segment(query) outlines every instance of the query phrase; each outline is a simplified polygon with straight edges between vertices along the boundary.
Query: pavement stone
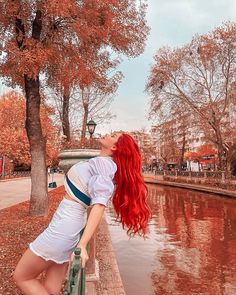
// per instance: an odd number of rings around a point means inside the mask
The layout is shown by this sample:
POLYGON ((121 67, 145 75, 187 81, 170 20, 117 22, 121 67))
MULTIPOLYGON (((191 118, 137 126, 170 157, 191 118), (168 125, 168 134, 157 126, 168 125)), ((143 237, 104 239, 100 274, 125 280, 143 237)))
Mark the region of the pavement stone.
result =
POLYGON ((99 262, 99 268, 100 280, 96 284, 96 295, 126 295, 124 288, 122 280, 120 274, 115 254, 112 244, 108 226, 105 217, 101 221, 96 237, 96 255, 99 262))

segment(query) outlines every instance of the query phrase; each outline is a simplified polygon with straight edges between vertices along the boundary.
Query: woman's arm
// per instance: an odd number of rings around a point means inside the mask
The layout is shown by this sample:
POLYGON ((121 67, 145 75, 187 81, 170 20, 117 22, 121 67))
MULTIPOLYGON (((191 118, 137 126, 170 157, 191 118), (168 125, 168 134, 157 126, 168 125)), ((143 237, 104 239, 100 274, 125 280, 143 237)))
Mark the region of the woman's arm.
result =
POLYGON ((81 258, 82 268, 86 266, 85 265, 89 257, 88 256, 87 252, 86 247, 91 238, 95 232, 100 222, 104 212, 105 208, 105 206, 101 204, 94 204, 90 212, 84 231, 80 240, 77 246, 78 247, 81 249, 81 258))

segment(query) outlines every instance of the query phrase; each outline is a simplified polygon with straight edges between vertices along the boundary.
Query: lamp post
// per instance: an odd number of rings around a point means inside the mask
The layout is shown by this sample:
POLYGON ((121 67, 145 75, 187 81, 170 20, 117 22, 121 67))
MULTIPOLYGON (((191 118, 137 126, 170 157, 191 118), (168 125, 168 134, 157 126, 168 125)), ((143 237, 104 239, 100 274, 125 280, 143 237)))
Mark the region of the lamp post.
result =
MULTIPOLYGON (((96 260, 95 256, 96 250, 96 238, 94 234, 93 236, 90 240, 89 245, 89 256, 90 258, 87 264, 87 280, 97 280, 98 278, 98 274, 96 273, 96 269, 98 269, 98 267, 96 267, 96 260)), ((97 124, 91 119, 87 122, 88 131, 90 135, 90 145, 92 142, 92 137, 93 135, 97 124)), ((91 208, 89 208, 87 217, 90 213, 91 212, 91 208)))
POLYGON ((95 130, 97 124, 91 119, 90 119, 88 123, 87 121, 87 125, 90 136, 91 139, 92 137, 92 136, 95 130))

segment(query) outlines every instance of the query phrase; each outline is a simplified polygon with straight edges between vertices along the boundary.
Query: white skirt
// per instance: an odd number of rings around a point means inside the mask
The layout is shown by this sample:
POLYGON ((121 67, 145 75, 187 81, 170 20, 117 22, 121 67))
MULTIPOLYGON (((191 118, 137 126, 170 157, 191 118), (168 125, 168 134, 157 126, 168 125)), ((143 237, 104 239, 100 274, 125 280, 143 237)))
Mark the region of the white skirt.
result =
POLYGON ((49 225, 29 246, 32 252, 46 260, 46 261, 51 260, 59 264, 69 261, 72 253, 75 249, 79 241, 80 237, 80 231, 84 228, 86 221, 86 209, 84 206, 77 202, 70 200, 64 198, 59 205, 49 225))

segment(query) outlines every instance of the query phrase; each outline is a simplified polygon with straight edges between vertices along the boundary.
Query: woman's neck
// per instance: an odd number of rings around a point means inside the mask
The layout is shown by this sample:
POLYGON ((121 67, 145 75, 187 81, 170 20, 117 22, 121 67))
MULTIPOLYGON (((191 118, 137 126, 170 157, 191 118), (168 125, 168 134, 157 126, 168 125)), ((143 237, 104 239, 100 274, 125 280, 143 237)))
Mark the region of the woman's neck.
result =
POLYGON ((99 156, 107 157, 111 157, 112 155, 112 154, 111 150, 110 150, 103 148, 100 150, 99 156))

